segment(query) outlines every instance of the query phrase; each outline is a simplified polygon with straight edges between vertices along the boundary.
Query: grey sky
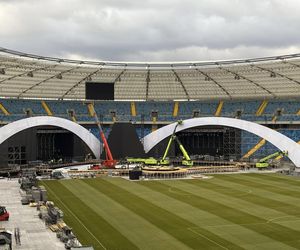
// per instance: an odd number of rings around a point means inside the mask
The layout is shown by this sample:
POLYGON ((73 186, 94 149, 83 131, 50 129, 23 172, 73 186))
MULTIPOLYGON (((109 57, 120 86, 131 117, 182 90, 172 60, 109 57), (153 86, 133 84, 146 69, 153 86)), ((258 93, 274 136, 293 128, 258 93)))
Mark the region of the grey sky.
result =
POLYGON ((117 60, 122 61, 173 61, 229 59, 275 55, 300 52, 300 0, 295 0, 0 0, 0 46, 19 51, 43 55, 79 59, 117 60))

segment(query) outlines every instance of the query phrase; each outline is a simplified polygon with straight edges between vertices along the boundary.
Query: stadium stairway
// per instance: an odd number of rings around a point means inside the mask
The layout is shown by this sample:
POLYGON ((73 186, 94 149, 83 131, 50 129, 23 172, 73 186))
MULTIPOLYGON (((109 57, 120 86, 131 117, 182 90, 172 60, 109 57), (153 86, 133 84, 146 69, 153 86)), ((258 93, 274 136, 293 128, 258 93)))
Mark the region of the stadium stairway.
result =
POLYGON ((275 115, 273 116, 271 121, 274 122, 276 122, 278 117, 275 115))
POLYGON ((93 117, 95 113, 95 111, 93 103, 88 103, 87 108, 88 108, 88 112, 91 117, 93 117))
POLYGON ((44 109, 46 112, 48 116, 53 116, 53 113, 45 101, 41 101, 41 104, 44 109))
POLYGON ((242 155, 242 159, 249 158, 251 156, 264 145, 265 145, 266 141, 265 139, 262 139, 253 147, 243 156, 242 155))
POLYGON ((77 120, 75 115, 74 112, 70 112, 69 114, 72 121, 76 123, 77 123, 77 120))
POLYGON ((151 128, 152 132, 156 131, 158 127, 157 126, 157 117, 153 116, 152 119, 152 130, 151 128))
POLYGON ((261 116, 266 108, 268 104, 268 102, 269 101, 266 100, 262 101, 262 102, 256 112, 256 116, 261 116))
POLYGON ((177 100, 175 103, 174 101, 173 115, 173 117, 177 117, 178 115, 179 107, 179 103, 177 100))
POLYGON ((216 116, 220 116, 221 115, 224 103, 224 101, 220 101, 216 110, 215 115, 216 116))
POLYGON ((3 113, 4 114, 7 116, 7 115, 11 115, 10 114, 7 109, 6 109, 2 103, 0 103, 0 109, 3 113))
POLYGON ((131 102, 131 116, 135 117, 137 114, 136 109, 135 102, 131 102))

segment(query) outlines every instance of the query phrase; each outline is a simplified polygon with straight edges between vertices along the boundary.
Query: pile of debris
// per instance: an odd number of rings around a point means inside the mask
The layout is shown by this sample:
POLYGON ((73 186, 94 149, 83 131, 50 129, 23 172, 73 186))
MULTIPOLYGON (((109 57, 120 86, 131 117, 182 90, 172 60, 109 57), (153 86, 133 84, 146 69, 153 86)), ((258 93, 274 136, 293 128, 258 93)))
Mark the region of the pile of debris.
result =
POLYGON ((57 207, 55 207, 53 202, 49 201, 48 201, 44 204, 40 204, 36 207, 39 211, 39 218, 44 220, 46 225, 49 226, 56 224, 62 221, 63 219, 63 212, 57 207))
POLYGON ((25 168, 20 172, 21 176, 19 180, 20 186, 21 184, 21 189, 25 190, 29 189, 33 186, 37 186, 37 180, 36 176, 37 176, 36 172, 36 168, 25 168))
MULTIPOLYGON (((47 191, 44 186, 38 186, 36 175, 35 171, 29 170, 21 174, 23 176, 19 179, 21 196, 21 203, 24 205, 30 204, 28 205, 32 207, 36 207, 39 212, 38 217, 42 219, 51 231, 55 232, 60 241, 64 243, 66 249, 78 249, 83 247, 73 233, 71 228, 66 225, 63 220, 64 215, 62 210, 55 206, 53 202, 47 200, 47 191)), ((92 247, 82 248, 92 250, 92 247)))
POLYGON ((40 202, 46 202, 47 200, 47 192, 44 186, 38 186, 38 182, 36 176, 36 170, 34 169, 24 169, 22 173, 22 175, 19 179, 21 197, 21 203, 24 205, 30 204, 30 205, 35 207, 40 202))
POLYGON ((79 247, 81 246, 81 244, 73 233, 71 228, 66 225, 63 220, 63 212, 57 207, 55 207, 53 202, 49 201, 48 201, 44 204, 40 204, 36 207, 39 211, 39 218, 45 221, 45 224, 54 232, 56 232, 57 237, 65 244, 65 248, 68 249, 79 247))

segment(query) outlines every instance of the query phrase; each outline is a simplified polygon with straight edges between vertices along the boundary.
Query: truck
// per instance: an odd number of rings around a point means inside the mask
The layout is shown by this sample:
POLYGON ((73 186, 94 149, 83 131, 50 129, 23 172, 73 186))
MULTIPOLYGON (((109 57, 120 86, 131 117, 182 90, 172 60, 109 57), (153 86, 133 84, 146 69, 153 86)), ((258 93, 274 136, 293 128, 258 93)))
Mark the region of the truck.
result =
POLYGON ((0 206, 0 221, 8 221, 9 219, 9 211, 8 213, 5 206, 0 206))

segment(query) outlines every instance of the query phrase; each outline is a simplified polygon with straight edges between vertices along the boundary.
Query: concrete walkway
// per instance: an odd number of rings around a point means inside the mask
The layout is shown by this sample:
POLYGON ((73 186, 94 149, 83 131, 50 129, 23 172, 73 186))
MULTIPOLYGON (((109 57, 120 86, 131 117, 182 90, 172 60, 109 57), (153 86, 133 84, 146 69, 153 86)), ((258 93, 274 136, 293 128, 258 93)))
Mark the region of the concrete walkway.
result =
POLYGON ((0 179, 0 205, 5 206, 10 215, 9 221, 0 222, 0 227, 10 231, 14 234, 14 228, 19 227, 20 231, 20 235, 21 245, 17 245, 13 234, 13 249, 40 250, 60 250, 65 249, 64 244, 56 238, 56 234, 51 231, 47 229, 43 221, 39 219, 38 215, 38 211, 34 208, 27 205, 21 205, 21 196, 19 191, 19 187, 18 180, 16 179, 9 180, 5 179, 0 179))

